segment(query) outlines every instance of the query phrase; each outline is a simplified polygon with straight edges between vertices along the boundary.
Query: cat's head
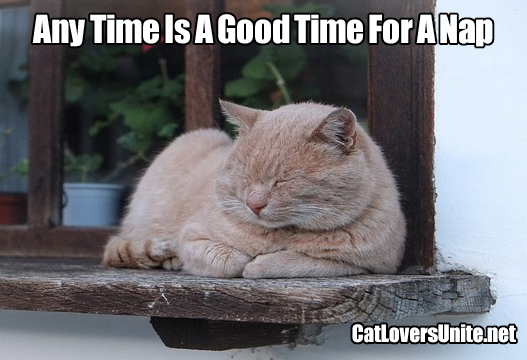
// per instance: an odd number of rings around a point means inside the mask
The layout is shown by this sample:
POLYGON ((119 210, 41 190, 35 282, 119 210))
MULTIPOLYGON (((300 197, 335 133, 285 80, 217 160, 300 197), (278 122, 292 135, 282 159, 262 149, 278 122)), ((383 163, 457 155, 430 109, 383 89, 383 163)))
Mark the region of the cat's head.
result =
POLYGON ((293 227, 308 230, 332 230, 348 224, 360 214, 371 198, 374 179, 366 155, 365 134, 359 127, 354 114, 347 109, 312 103, 304 103, 288 105, 272 111, 257 110, 223 101, 221 105, 228 121, 238 127, 239 134, 231 154, 224 163, 216 183, 216 193, 224 211, 231 213, 242 221, 270 228, 293 227))

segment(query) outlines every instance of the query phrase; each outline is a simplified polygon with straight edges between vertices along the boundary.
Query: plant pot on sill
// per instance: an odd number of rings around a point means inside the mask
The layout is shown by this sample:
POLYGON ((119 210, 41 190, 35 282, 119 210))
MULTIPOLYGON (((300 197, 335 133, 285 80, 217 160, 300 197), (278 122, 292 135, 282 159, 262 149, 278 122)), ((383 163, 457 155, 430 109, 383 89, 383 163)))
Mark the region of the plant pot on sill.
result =
POLYGON ((0 225, 8 225, 25 224, 27 221, 27 193, 5 192, 7 193, 0 193, 0 225))
POLYGON ((112 226, 118 224, 121 201, 124 193, 125 186, 115 184, 93 183, 64 183, 64 192, 63 225, 70 226, 92 226, 96 227, 103 226, 112 226))

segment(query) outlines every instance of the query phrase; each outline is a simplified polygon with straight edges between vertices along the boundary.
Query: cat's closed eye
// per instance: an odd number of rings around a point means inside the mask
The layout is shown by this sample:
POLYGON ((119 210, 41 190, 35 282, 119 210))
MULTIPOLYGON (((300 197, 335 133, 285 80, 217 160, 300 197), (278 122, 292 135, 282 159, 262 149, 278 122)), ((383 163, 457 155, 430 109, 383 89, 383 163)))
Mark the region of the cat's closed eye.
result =
POLYGON ((282 178, 276 179, 273 183, 273 187, 279 188, 287 186, 292 187, 290 186, 294 186, 295 182, 299 179, 298 178, 292 177, 288 177, 286 178, 282 178))
POLYGON ((282 179, 280 180, 275 180, 273 185, 276 186, 281 186, 291 181, 290 179, 282 179))

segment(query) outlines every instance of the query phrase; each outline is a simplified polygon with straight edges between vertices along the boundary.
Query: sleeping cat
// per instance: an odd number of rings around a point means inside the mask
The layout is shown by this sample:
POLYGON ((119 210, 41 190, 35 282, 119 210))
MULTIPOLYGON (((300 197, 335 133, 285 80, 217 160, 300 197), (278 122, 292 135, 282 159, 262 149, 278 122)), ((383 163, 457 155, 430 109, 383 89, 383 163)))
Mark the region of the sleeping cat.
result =
POLYGON ((205 276, 258 278, 339 276, 366 273, 395 273, 402 259, 406 229, 394 178, 387 167, 379 148, 357 123, 354 114, 347 109, 312 103, 291 104, 272 111, 255 110, 221 100, 222 108, 229 122, 238 127, 239 134, 235 142, 220 130, 208 129, 190 132, 178 138, 155 159, 140 181, 118 234, 111 238, 105 249, 103 264, 118 267, 181 269, 192 274, 205 276))

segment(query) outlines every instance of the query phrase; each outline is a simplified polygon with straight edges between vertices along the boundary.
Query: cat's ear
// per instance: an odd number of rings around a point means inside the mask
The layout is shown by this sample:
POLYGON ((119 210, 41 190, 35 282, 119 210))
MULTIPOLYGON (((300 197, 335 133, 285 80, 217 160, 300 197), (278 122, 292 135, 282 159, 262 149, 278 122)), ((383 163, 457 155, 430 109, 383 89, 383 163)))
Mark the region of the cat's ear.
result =
POLYGON ((239 105, 223 100, 219 100, 222 110, 228 122, 232 124, 238 128, 239 134, 240 136, 248 132, 252 127, 258 118, 261 113, 264 111, 239 105))
POLYGON ((323 119, 319 126, 314 130, 311 136, 311 141, 321 142, 338 147, 340 149, 345 153, 349 153, 353 147, 357 144, 357 121, 353 112, 345 108, 341 108, 330 113, 327 117, 323 119))

